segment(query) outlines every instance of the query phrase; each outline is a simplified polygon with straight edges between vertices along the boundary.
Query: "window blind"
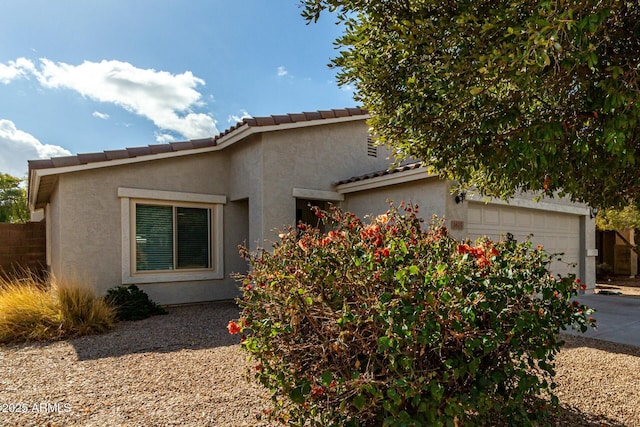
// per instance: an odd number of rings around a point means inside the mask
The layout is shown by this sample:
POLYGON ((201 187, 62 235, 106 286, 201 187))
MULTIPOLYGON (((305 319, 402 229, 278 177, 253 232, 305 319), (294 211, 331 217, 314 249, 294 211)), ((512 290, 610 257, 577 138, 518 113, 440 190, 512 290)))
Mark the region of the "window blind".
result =
POLYGON ((136 208, 136 270, 140 271, 169 270, 173 270, 173 207, 169 206, 146 205, 138 204, 136 208))
POLYGON ((209 238, 210 234, 210 209, 176 207, 177 218, 176 222, 177 228, 177 261, 176 268, 180 269, 201 268, 210 268, 210 262, 209 238))

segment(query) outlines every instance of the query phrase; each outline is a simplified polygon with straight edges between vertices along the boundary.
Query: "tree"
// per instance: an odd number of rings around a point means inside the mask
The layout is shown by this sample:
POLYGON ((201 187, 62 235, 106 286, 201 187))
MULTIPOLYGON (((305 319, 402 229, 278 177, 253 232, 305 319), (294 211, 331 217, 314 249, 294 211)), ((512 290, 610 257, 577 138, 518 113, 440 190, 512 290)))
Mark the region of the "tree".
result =
POLYGON ((640 227, 640 210, 636 205, 632 204, 620 209, 607 209, 599 211, 596 220, 596 224, 599 229, 602 230, 614 231, 627 246, 640 256, 640 248, 637 244, 633 244, 620 232, 621 230, 632 229, 637 231, 640 227))
POLYGON ((519 0, 504 2, 485 0, 442 0, 301 0, 302 16, 311 23, 326 11, 335 12, 346 31, 335 43, 341 50, 331 65, 339 68, 338 82, 355 86, 357 99, 371 113, 371 125, 380 143, 393 147, 400 159, 410 157, 424 159, 445 177, 459 180, 462 185, 476 185, 484 194, 505 198, 520 190, 566 195, 598 207, 621 207, 631 202, 640 204, 640 85, 640 3, 635 0, 519 0))
POLYGON ((23 180, 4 173, 0 173, 0 222, 8 222, 23 223, 29 221, 30 216, 27 204, 27 197, 26 190, 20 186, 23 180))

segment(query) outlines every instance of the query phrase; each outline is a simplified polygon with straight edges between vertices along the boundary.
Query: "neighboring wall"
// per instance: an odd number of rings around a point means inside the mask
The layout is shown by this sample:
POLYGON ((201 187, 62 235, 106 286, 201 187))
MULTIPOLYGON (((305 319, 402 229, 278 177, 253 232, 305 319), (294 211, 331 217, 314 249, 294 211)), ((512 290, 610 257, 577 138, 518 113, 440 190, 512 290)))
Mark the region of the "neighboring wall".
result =
POLYGON ((19 274, 27 270, 41 277, 45 275, 46 271, 45 253, 46 245, 46 231, 44 222, 32 222, 34 223, 16 224, 0 223, 0 275, 4 273, 10 275, 17 273, 19 274))

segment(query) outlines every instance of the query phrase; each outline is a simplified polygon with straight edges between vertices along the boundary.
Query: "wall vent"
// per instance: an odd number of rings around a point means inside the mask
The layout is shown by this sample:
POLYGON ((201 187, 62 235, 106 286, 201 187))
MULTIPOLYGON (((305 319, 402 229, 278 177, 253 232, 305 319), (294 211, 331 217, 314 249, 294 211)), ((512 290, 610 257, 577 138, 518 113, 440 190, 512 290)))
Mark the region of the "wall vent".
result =
POLYGON ((367 140, 367 152, 368 156, 375 157, 377 157, 377 147, 371 137, 368 137, 367 140))

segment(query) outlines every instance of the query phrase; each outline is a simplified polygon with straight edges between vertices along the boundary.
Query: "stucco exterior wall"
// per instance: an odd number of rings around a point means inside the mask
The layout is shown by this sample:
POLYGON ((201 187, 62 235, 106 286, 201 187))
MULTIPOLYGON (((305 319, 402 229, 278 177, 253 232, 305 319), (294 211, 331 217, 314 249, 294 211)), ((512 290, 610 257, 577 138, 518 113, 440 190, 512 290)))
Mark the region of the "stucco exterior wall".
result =
POLYGON ((252 251, 262 244, 263 238, 262 232, 263 224, 263 147, 261 135, 255 135, 251 138, 226 149, 228 176, 228 197, 231 202, 246 200, 248 205, 248 234, 246 238, 246 243, 252 251))
POLYGON ((447 219, 447 205, 446 201, 449 187, 447 182, 434 178, 381 187, 368 190, 345 194, 345 200, 340 206, 345 210, 354 213, 362 218, 366 215, 376 215, 386 212, 389 207, 388 200, 397 206, 402 201, 418 205, 422 217, 428 220, 434 215, 447 219))
POLYGON ((47 240, 46 244, 47 250, 47 265, 50 271, 55 274, 59 271, 61 271, 61 259, 62 253, 61 249, 60 228, 60 206, 58 194, 59 181, 52 193, 50 201, 45 210, 45 216, 47 231, 47 240))
POLYGON ((349 177, 387 168, 390 162, 387 157, 387 153, 382 147, 378 148, 378 157, 372 157, 367 154, 367 143, 368 129, 364 120, 295 129, 274 133, 264 133, 263 138, 263 187, 264 197, 262 235, 265 240, 272 240, 276 229, 295 224, 296 200, 293 194, 293 188, 335 192, 335 182, 349 177))
MULTIPOLYGON (((51 200, 52 234, 52 268, 56 276, 63 278, 69 275, 91 282, 101 295, 110 288, 122 284, 122 229, 130 226, 121 222, 121 202, 117 194, 120 187, 218 195, 227 195, 228 166, 226 156, 216 153, 203 154, 69 173, 60 176, 56 197, 51 200)), ((238 293, 234 280, 225 275, 225 279, 205 282, 185 282, 158 284, 144 284, 139 286, 160 304, 190 302, 232 298, 238 293)), ((225 247, 224 253, 237 253, 237 248, 225 247)), ((233 216, 226 221, 235 228, 233 216)))

